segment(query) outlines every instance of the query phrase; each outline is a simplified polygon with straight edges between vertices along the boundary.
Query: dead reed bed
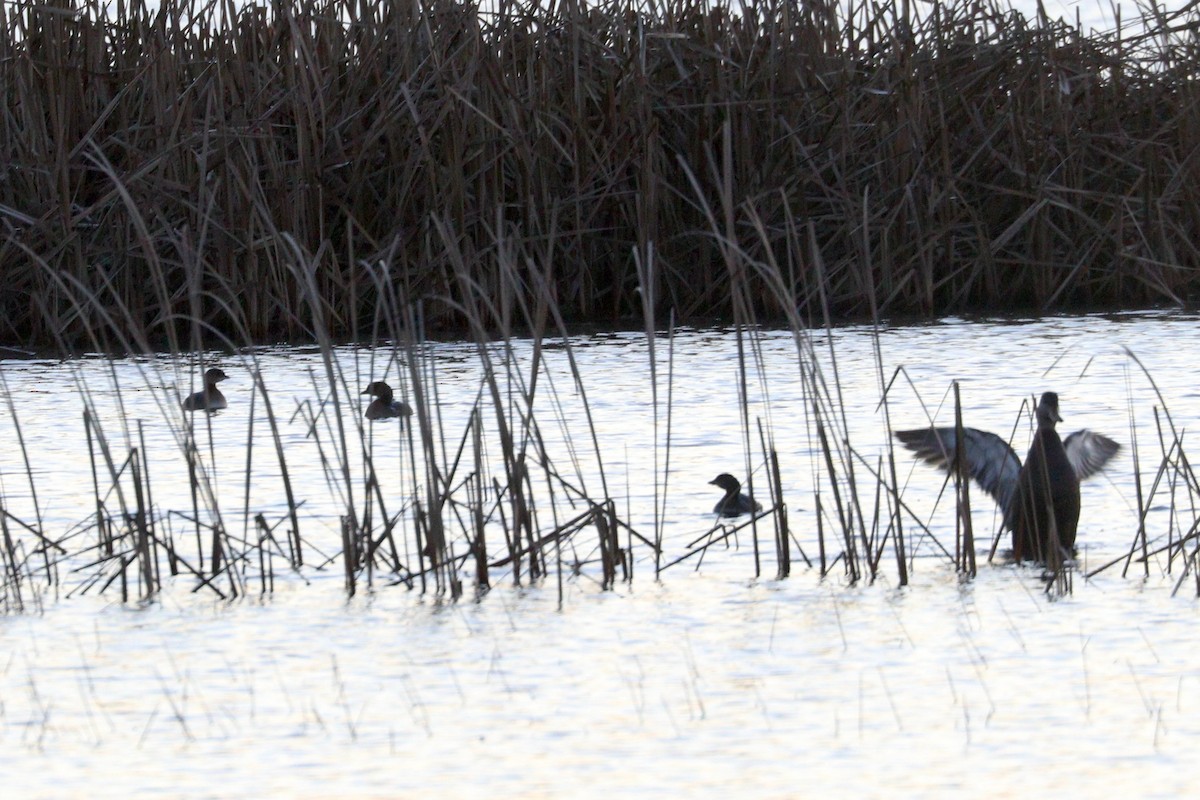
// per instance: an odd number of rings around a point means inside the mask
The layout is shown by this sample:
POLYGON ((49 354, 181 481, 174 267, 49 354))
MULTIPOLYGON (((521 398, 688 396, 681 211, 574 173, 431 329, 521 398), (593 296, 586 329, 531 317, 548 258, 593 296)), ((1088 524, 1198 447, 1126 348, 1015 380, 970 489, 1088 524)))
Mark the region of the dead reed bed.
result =
MULTIPOLYGON (((1145 33, 1099 32, 991 2, 904 3, 530 2, 300 0, 267 6, 221 0, 16 2, 0 5, 0 149, 5 155, 0 191, 0 341, 80 345, 117 303, 141 337, 178 353, 198 328, 206 344, 313 337, 307 293, 326 298, 324 326, 332 338, 366 337, 384 285, 422 309, 427 331, 468 329, 483 297, 495 298, 501 317, 513 315, 514 295, 540 282, 570 322, 642 319, 646 301, 639 263, 654 258, 652 302, 659 319, 734 318, 736 311, 721 265, 729 243, 761 262, 774 261, 803 318, 950 310, 1180 303, 1197 292, 1197 59, 1195 6, 1172 15, 1151 4, 1141 9, 1145 33), (553 270, 507 275, 501 245, 540 251, 553 270), (293 246, 313 255, 311 282, 295 280, 293 246), (74 285, 105 298, 82 309, 69 296, 74 285), (714 240, 707 211, 714 211, 727 244, 714 240)), ((779 315, 774 286, 751 274, 742 301, 762 318, 779 315)))

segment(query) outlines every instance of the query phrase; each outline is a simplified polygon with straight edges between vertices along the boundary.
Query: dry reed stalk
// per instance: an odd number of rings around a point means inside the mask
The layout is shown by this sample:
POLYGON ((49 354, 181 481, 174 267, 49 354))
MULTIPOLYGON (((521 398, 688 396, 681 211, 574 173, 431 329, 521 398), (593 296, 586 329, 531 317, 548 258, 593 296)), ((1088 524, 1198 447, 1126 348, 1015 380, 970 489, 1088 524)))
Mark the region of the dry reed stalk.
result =
POLYGON ((956 566, 959 571, 971 577, 976 575, 976 567, 974 537, 971 516, 970 491, 970 477, 963 444, 965 442, 959 381, 953 381, 954 405, 955 455, 952 471, 954 477, 957 515, 956 520, 956 566))
MULTIPOLYGON (((490 586, 487 558, 486 533, 484 510, 484 498, 486 487, 483 464, 483 441, 482 418, 480 410, 477 406, 472 412, 471 422, 472 442, 475 457, 474 466, 474 479, 470 484, 474 491, 474 496, 471 503, 472 507, 473 536, 471 540, 471 552, 476 564, 476 585, 479 592, 486 591, 490 586)), ((559 590, 561 595, 561 584, 559 590)))
POLYGON ((145 490, 142 479, 140 451, 135 448, 130 455, 131 478, 133 482, 136 505, 133 516, 133 525, 136 538, 134 545, 139 569, 139 578, 142 588, 142 598, 148 598, 158 591, 160 584, 157 579, 156 560, 152 551, 152 534, 148 521, 151 513, 146 503, 145 490))
MULTIPOLYGON (((783 487, 777 451, 771 443, 768 452, 768 484, 770 489, 771 503, 776 512, 773 516, 777 568, 776 579, 787 579, 791 573, 791 534, 788 525, 787 507, 783 499, 783 487)), ((760 441, 763 435, 761 423, 759 423, 760 441)), ((762 442, 764 450, 768 449, 767 442, 762 442)))
POLYGON ((674 309, 671 315, 671 334, 668 339, 668 358, 665 432, 660 435, 659 367, 656 353, 657 331, 655 312, 657 306, 656 291, 659 283, 652 242, 647 244, 644 258, 642 249, 634 249, 633 256, 640 292, 641 312, 647 345, 654 427, 653 453, 654 473, 654 487, 653 522, 656 547, 655 569, 656 574, 662 569, 661 557, 669 482, 672 396, 674 368, 674 309), (659 478, 660 442, 665 440, 661 483, 659 478))
POLYGON ((8 523, 8 514, 0 514, 0 533, 3 537, 3 548, 2 563, 4 578, 4 598, 6 607, 11 604, 12 608, 18 612, 23 612, 25 605, 21 590, 22 574, 20 568, 22 560, 17 551, 17 546, 12 536, 8 523))

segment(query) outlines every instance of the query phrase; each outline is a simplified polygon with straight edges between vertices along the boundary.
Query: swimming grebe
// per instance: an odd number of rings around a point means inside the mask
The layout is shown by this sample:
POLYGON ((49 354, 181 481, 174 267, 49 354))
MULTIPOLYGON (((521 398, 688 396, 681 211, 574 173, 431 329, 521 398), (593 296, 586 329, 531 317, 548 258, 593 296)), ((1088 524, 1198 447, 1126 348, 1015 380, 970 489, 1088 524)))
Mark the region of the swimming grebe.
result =
POLYGON ((372 395, 376 398, 368 405, 364 417, 372 421, 382 419, 411 417, 412 409, 406 403, 393 399, 393 391, 387 383, 380 381, 376 381, 369 384, 361 394, 366 395, 372 395))
POLYGON ((204 390, 194 393, 182 401, 183 408, 188 411, 196 411, 203 410, 211 413, 228 407, 226 399, 217 387, 217 383, 226 379, 226 375, 220 368, 209 368, 204 375, 204 390))
MULTIPOLYGON (((1098 472, 1120 450, 1120 445, 1108 437, 1086 430, 1077 431, 1061 441, 1055 427, 1062 419, 1059 414, 1057 393, 1045 392, 1036 409, 1037 429, 1023 466, 1007 442, 994 434, 969 428, 963 428, 964 457, 968 474, 998 502, 1003 514, 1003 525, 1013 533, 1013 555, 1016 560, 1048 561, 1056 548, 1068 559, 1074 550, 1080 507, 1080 481, 1098 472)), ((948 471, 953 468, 955 456, 955 427, 895 431, 896 438, 924 460, 948 471)))
POLYGON ((747 513, 755 513, 761 511, 761 505, 749 496, 740 492, 741 484, 736 478, 727 473, 722 473, 708 483, 726 490, 725 496, 714 506, 713 513, 725 517, 734 517, 747 513))

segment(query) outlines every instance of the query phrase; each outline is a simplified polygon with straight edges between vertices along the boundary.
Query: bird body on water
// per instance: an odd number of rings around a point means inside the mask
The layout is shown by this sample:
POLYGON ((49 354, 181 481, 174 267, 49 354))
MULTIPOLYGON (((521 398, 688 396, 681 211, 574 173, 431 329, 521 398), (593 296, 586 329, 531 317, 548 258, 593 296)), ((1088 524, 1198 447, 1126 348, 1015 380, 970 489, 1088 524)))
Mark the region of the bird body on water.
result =
MULTIPOLYGON (((1121 447, 1118 443, 1107 437, 1088 430, 1080 430, 1061 440, 1055 426, 1061 420, 1056 392, 1045 392, 1036 409, 1037 429, 1023 466, 1015 451, 1005 440, 989 432, 968 428, 962 430, 963 461, 968 475, 996 500, 1002 511, 1004 526, 1013 533, 1013 559, 1057 563, 1056 556, 1071 557, 1075 544, 1080 508, 1080 481, 1100 471, 1121 447)), ((954 468, 956 453, 956 432, 954 427, 895 431, 894 437, 924 460, 949 471, 954 468)))
POLYGON ((748 495, 741 492, 741 483, 729 473, 722 473, 708 483, 725 489, 725 496, 714 506, 713 513, 725 517, 735 517, 743 514, 761 512, 761 505, 748 495))
POLYGON ((205 373, 203 379, 204 385, 202 390, 191 395, 182 401, 183 410, 192 411, 207 411, 211 413, 227 408, 227 400, 217 387, 217 383, 226 379, 226 375, 220 368, 210 368, 205 373))

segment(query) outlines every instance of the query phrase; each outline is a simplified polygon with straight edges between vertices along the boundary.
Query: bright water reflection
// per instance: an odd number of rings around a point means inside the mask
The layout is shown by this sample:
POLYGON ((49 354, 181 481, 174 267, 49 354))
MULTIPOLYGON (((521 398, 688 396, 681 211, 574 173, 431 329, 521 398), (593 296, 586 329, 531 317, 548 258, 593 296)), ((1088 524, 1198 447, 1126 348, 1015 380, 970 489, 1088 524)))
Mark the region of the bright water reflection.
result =
MULTIPOLYGON (((1194 583, 1171 597, 1174 580, 1155 563, 1146 580, 1109 569, 1052 603, 1032 569, 984 565, 977 580, 962 583, 942 559, 918 557, 912 587, 897 589, 892 569, 874 586, 849 586, 798 566, 789 580, 756 579, 747 537, 738 549, 710 552, 698 571, 681 564, 656 583, 643 552, 633 581, 605 594, 590 576, 567 579, 561 606, 555 583, 514 590, 502 581, 481 603, 444 601, 386 586, 347 601, 337 569, 279 578, 269 598, 222 604, 181 578, 149 607, 121 606, 112 593, 43 599, 46 611, 0 618, 0 773, 11 796, 391 796, 431 790, 441 795, 754 795, 758 796, 1059 793, 1178 796, 1190 786, 1188 771, 1200 731, 1200 659, 1194 648, 1194 583)), ((1194 317, 1126 315, 886 329, 844 329, 833 335, 850 439, 869 463, 883 451, 880 384, 904 367, 889 396, 893 425, 909 427, 925 420, 912 382, 932 414, 952 379, 960 379, 966 423, 1008 435, 1023 398, 1050 388, 1061 393, 1065 431, 1091 426, 1129 444, 1132 413, 1145 472, 1158 465, 1153 389, 1121 348, 1130 347, 1153 376, 1177 425, 1191 428, 1200 412, 1190 360, 1200 334, 1194 317)), ((94 395, 107 433, 141 422, 158 507, 190 509, 187 478, 168 418, 189 377, 152 362, 96 362, 4 362, 4 376, 31 458, 46 529, 63 531, 87 518, 92 489, 75 374, 94 395)), ((670 477, 664 508, 668 558, 709 525, 716 471, 744 473, 734 335, 720 331, 679 332, 674 345, 670 477)), ((609 491, 635 526, 652 531, 656 436, 645 341, 636 334, 578 339, 574 351, 595 422, 609 491)), ((294 407, 324 399, 320 354, 293 350, 258 353, 312 546, 335 552, 339 495, 294 407)), ((251 510, 282 514, 276 460, 248 372, 225 359, 230 410, 210 420, 221 511, 240 525, 247 491, 251 510), (254 443, 248 481, 246 441, 254 443)), ((776 435, 795 538, 815 556, 811 454, 793 341, 781 332, 762 336, 763 380, 750 375, 750 408, 776 435)), ((1137 527, 1132 461, 1127 452, 1099 479, 1085 485, 1080 557, 1092 567, 1127 552, 1137 527)), ((447 441, 457 442, 481 382, 478 358, 468 345, 439 345, 433 356, 447 441)), ((574 441, 583 481, 597 480, 578 395, 560 347, 545 354, 564 423, 552 439, 574 441)), ((906 501, 947 541, 953 541, 953 508, 935 502, 942 478, 900 455, 906 501)), ((1 452, 7 508, 27 520, 32 508, 19 449, 1 452)), ((404 484, 398 427, 377 425, 374 446, 384 485, 404 484)), ((379 377, 387 367, 362 349, 338 352, 348 376, 379 377)), ((1173 520, 1163 498, 1146 522, 1154 535, 1192 519, 1173 520)), ((975 525, 990 531, 992 509, 976 494, 975 525)), ((12 410, 0 416, 11 444, 12 410)))

